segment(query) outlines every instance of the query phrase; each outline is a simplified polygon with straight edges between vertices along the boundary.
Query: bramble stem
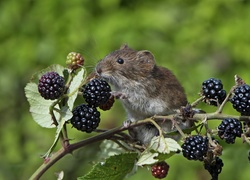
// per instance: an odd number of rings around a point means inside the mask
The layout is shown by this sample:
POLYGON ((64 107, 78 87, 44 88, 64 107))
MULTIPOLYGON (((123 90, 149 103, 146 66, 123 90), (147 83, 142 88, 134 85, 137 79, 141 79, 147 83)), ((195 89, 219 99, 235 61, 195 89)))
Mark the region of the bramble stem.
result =
MULTIPOLYGON (((120 126, 104 132, 95 136, 86 139, 73 144, 68 144, 68 146, 65 146, 56 152, 50 157, 46 158, 44 162, 34 173, 30 178, 32 180, 36 180, 40 178, 50 167, 67 154, 71 153, 75 150, 90 144, 96 142, 111 138, 112 137, 116 134, 118 134, 123 131, 127 130, 131 128, 152 122, 152 118, 151 120, 148 117, 147 119, 138 121, 134 123, 133 123, 128 127, 120 126)), ((200 121, 204 120, 206 117, 206 121, 213 120, 215 120, 227 118, 233 118, 237 119, 241 121, 250 121, 250 116, 234 116, 226 114, 222 114, 217 112, 213 113, 201 114, 196 114, 191 118, 188 120, 200 121)), ((172 114, 174 115, 164 116, 154 116, 153 119, 158 122, 161 121, 172 120, 176 114, 172 114)))

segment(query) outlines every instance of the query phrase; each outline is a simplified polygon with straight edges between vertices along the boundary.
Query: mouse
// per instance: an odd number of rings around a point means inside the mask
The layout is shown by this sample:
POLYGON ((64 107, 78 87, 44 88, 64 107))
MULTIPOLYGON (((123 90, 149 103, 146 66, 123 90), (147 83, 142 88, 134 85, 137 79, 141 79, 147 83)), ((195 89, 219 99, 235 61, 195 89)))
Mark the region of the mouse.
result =
MULTIPOLYGON (((124 44, 119 49, 112 52, 99 61, 95 67, 94 73, 99 77, 103 79, 112 85, 113 95, 120 99, 125 110, 126 110, 127 118, 125 122, 134 122, 158 115, 169 115, 175 113, 177 109, 188 104, 187 98, 184 89, 174 74, 169 69, 157 65, 153 54, 147 50, 135 50, 131 48, 126 44, 124 44)), ((129 133, 133 139, 145 145, 149 144, 153 137, 159 135, 159 130, 151 123, 129 128, 129 133)), ((164 133, 167 132, 173 131, 173 125, 171 121, 158 122, 164 133)), ((179 124, 180 128, 186 128, 192 126, 188 120, 179 124)))

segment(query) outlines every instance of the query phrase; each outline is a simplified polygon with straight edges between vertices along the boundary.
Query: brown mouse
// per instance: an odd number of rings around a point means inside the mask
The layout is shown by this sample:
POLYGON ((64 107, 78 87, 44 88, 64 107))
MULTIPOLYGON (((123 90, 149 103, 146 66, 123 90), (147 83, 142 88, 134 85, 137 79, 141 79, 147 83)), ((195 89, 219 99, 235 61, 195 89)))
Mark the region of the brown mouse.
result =
MULTIPOLYGON (((152 53, 146 50, 137 51, 130 48, 126 45, 122 45, 120 49, 109 54, 96 65, 95 72, 99 76, 113 85, 114 93, 115 95, 119 96, 126 111, 129 121, 133 122, 157 115, 168 115, 173 113, 182 106, 187 105, 187 99, 183 88, 172 72, 166 68, 157 66, 154 57, 152 53)), ((159 134, 158 130, 152 125, 143 125, 134 128, 129 132, 132 136, 143 144, 148 144, 153 137, 159 134)), ((164 131, 168 132, 172 130, 172 121, 166 121, 160 125, 164 131)), ((188 121, 179 125, 183 128, 190 125, 188 121)))

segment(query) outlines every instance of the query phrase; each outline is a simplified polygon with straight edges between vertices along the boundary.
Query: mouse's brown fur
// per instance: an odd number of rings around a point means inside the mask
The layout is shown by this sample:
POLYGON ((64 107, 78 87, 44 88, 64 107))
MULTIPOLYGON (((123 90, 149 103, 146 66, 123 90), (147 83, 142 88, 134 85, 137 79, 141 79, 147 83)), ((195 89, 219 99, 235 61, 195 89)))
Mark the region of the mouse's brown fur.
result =
MULTIPOLYGON (((146 50, 138 51, 129 48, 126 44, 118 50, 111 53, 98 63, 95 70, 97 74, 112 84, 116 92, 125 96, 126 98, 121 99, 121 100, 127 112, 129 120, 133 122, 156 115, 167 115, 173 113, 177 109, 187 104, 187 99, 183 88, 172 72, 164 67, 157 66, 153 54, 146 50)), ((158 129, 145 125, 134 128, 132 134, 136 139, 145 144, 149 143, 153 136, 158 135, 158 129)), ((170 131, 172 126, 172 122, 166 121, 162 126, 164 131, 170 131)), ((185 126, 189 126, 188 121, 182 125, 185 126)))

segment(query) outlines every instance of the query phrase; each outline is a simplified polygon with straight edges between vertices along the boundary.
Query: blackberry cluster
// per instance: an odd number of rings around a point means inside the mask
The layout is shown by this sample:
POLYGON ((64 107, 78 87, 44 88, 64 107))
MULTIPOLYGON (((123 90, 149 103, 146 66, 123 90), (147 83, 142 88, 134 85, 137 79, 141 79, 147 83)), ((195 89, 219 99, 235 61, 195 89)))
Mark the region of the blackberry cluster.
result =
POLYGON ((242 114, 241 115, 249 116, 250 114, 250 86, 246 84, 240 86, 235 89, 233 97, 230 100, 232 104, 234 109, 235 109, 242 114))
POLYGON ((212 177, 212 180, 218 180, 218 175, 221 173, 222 169, 223 165, 224 167, 223 161, 218 157, 216 157, 215 160, 210 163, 204 163, 204 168, 209 172, 212 177))
POLYGON ((202 83, 202 93, 200 93, 206 97, 205 102, 209 103, 211 105, 218 106, 218 102, 220 105, 224 100, 226 97, 226 92, 223 88, 223 84, 222 84, 221 80, 213 78, 210 78, 202 83))
POLYGON ((99 79, 94 79, 90 81, 84 88, 83 96, 85 100, 90 106, 97 107, 101 105, 106 103, 109 99, 111 95, 111 89, 109 85, 106 81, 99 79))
POLYGON ((82 66, 83 66, 84 62, 84 60, 80 53, 72 52, 68 54, 67 58, 66 63, 68 66, 68 68, 75 70, 82 66))
POLYGON ((73 109, 73 116, 71 119, 71 123, 73 126, 74 127, 79 130, 82 131, 89 133, 96 129, 98 127, 100 120, 100 112, 97 111, 95 107, 90 107, 90 106, 85 104, 81 104, 73 109))
POLYGON ((169 165, 164 161, 160 162, 158 162, 152 166, 151 170, 152 174, 155 178, 161 179, 166 177, 168 173, 169 169, 169 165))
POLYGON ((48 99, 53 100, 57 99, 63 94, 64 90, 65 83, 64 78, 57 73, 55 72, 48 72, 41 76, 41 77, 39 80, 38 86, 38 90, 41 95, 44 99, 48 99))
POLYGON ((208 138, 204 137, 204 139, 202 136, 198 135, 194 135, 194 136, 187 137, 181 147, 182 147, 183 156, 190 160, 198 160, 202 161, 206 155, 206 154, 208 150, 208 138))
POLYGON ((235 138, 237 137, 241 137, 242 132, 243 134, 242 126, 241 122, 239 120, 231 118, 225 118, 218 127, 218 135, 221 139, 225 139, 226 143, 232 144, 235 143, 235 138))

